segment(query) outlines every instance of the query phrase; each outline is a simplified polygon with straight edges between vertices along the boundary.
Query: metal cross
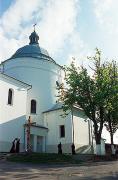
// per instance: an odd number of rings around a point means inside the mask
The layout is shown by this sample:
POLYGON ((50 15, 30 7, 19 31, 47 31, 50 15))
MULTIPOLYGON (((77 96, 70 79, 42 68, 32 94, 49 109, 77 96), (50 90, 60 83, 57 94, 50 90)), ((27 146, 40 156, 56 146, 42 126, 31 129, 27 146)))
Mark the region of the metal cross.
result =
POLYGON ((35 27, 37 24, 36 23, 32 26, 34 27, 34 31, 35 31, 35 27))
POLYGON ((31 140, 30 136, 31 126, 35 124, 36 124, 36 122, 32 122, 31 119, 31 117, 29 115, 27 126, 27 151, 30 152, 31 152, 32 148, 31 150, 31 141, 29 140, 31 140))

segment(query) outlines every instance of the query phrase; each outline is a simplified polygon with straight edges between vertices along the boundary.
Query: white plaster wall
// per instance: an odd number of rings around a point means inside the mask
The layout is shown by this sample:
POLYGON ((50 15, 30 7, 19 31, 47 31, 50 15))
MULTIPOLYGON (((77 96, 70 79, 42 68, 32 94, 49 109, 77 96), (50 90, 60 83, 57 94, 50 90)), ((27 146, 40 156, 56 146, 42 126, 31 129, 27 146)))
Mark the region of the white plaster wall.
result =
MULTIPOLYGON (((84 115, 83 111, 77 110, 74 111, 73 122, 72 124, 72 116, 71 113, 63 119, 60 115, 64 114, 62 110, 54 110, 56 111, 52 111, 45 113, 44 114, 44 122, 46 127, 49 128, 47 140, 47 145, 50 152, 50 148, 54 150, 54 152, 57 152, 57 146, 60 141, 62 144, 62 148, 64 153, 71 153, 71 146, 73 142, 73 127, 72 125, 74 122, 74 141, 76 150, 80 150, 78 149, 84 146, 84 149, 81 149, 80 152, 78 151, 76 152, 82 153, 87 153, 91 152, 91 149, 89 135, 89 131, 88 120, 87 122, 83 121, 88 118, 84 115), (60 133, 59 129, 60 125, 65 125, 65 138, 60 138, 60 133)), ((91 137, 91 134, 90 135, 91 137)))
POLYGON ((27 116, 31 115, 30 114, 30 103, 31 99, 36 99, 37 103, 37 112, 34 116, 34 114, 31 114, 32 120, 36 122, 41 125, 43 125, 43 119, 42 112, 45 111, 54 105, 57 99, 56 95, 57 95, 56 85, 56 81, 59 80, 60 82, 61 78, 61 70, 60 66, 54 63, 47 60, 42 59, 32 58, 28 57, 30 58, 18 58, 6 61, 4 67, 5 74, 6 73, 17 78, 17 79, 22 80, 27 83, 32 85, 32 89, 28 91, 27 111, 27 116))
POLYGON ((11 146, 11 142, 15 139, 13 138, 20 138, 21 142, 21 144, 24 143, 24 129, 23 124, 25 123, 26 119, 26 104, 27 94, 27 90, 25 89, 21 86, 9 81, 10 80, 0 78, 0 151, 9 151, 9 147, 11 146), (14 90, 13 101, 13 105, 8 105, 8 92, 9 88, 10 88, 14 90), (4 145, 5 141, 7 145, 8 143, 8 147, 7 147, 4 145))
POLYGON ((79 146, 82 145, 89 145, 89 133, 88 120, 87 122, 85 121, 87 118, 83 112, 83 111, 78 110, 77 112, 75 109, 73 117, 74 127, 74 140, 75 144, 78 144, 79 146))
MULTIPOLYGON (((104 138, 106 140, 105 143, 111 143, 110 134, 106 129, 106 127, 103 127, 102 134, 102 138, 104 138)), ((114 138, 114 144, 118 144, 118 129, 114 134, 113 140, 114 138)))
POLYGON ((48 134, 47 145, 56 145, 61 142, 63 144, 73 143, 72 142, 72 131, 71 118, 71 114, 69 113, 66 117, 62 117, 63 111, 61 110, 54 110, 56 111, 52 111, 50 112, 44 113, 44 122, 45 126, 49 129, 48 134), (64 125, 65 127, 65 136, 64 138, 60 138, 60 125, 64 125))

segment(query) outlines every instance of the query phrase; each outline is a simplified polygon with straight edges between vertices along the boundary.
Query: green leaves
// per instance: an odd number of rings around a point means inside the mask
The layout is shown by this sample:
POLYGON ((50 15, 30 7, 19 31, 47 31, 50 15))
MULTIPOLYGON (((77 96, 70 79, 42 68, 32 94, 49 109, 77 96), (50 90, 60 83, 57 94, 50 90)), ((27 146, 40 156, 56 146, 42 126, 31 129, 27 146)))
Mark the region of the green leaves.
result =
POLYGON ((115 61, 110 62, 112 63, 107 63, 107 65, 105 67, 106 74, 109 76, 106 78, 107 84, 105 88, 107 89, 106 106, 105 105, 106 113, 106 126, 108 131, 110 132, 111 136, 115 133, 118 128, 118 67, 115 61))
MULTIPOLYGON (((94 62, 94 67, 92 68, 93 72, 93 77, 90 76, 86 68, 82 67, 77 68, 73 62, 69 66, 65 66, 66 77, 65 78, 66 83, 66 87, 67 88, 63 87, 63 93, 62 92, 60 96, 61 98, 63 94, 63 98, 60 99, 63 101, 63 108, 65 112, 69 109, 72 109, 74 104, 76 104, 81 108, 82 108, 87 116, 93 121, 94 125, 95 133, 101 134, 104 122, 108 121, 108 113, 106 112, 110 112, 112 119, 112 125, 114 120, 117 125, 118 117, 118 67, 115 61, 110 62, 102 63, 101 58, 101 53, 97 48, 96 51, 95 56, 88 58, 94 62)), ((62 86, 60 85, 59 89, 62 90, 62 86)))

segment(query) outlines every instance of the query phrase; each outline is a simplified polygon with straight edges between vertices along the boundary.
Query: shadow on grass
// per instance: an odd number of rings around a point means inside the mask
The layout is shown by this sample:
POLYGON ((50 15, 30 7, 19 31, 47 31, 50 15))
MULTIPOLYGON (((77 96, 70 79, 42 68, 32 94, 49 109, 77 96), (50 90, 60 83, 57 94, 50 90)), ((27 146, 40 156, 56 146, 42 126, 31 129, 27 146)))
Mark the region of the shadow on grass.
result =
POLYGON ((114 157, 108 157, 110 158, 103 156, 93 156, 89 159, 84 159, 84 160, 76 158, 76 156, 78 157, 78 155, 69 155, 62 154, 62 155, 57 154, 39 153, 24 153, 20 154, 11 154, 7 157, 7 161, 15 162, 20 163, 37 164, 38 166, 38 164, 43 166, 50 165, 57 167, 59 166, 57 165, 66 166, 64 167, 69 166, 94 166, 105 165, 109 163, 110 165, 111 161, 115 161, 118 160, 114 157))
POLYGON ((12 154, 7 157, 7 160, 13 162, 28 163, 41 164, 45 163, 43 164, 70 164, 81 163, 84 161, 80 160, 76 160, 75 157, 74 159, 72 155, 59 154, 55 154, 39 153, 25 153, 21 154, 12 154))

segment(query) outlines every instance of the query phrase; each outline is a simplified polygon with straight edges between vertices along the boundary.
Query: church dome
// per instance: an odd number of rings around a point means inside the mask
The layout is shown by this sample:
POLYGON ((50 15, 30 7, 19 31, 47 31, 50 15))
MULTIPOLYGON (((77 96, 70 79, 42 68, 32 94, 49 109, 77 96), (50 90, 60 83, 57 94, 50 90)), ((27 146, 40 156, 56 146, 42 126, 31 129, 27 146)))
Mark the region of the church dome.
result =
POLYGON ((48 51, 42 48, 37 44, 30 44, 28 45, 27 45, 18 49, 15 53, 11 58, 27 57, 32 57, 36 58, 41 57, 41 55, 49 56, 48 52, 46 52, 48 51))
POLYGON ((14 58, 27 57, 39 58, 43 56, 44 56, 51 59, 49 55, 48 51, 40 47, 38 42, 39 38, 38 34, 34 31, 36 30, 34 30, 29 37, 30 40, 29 45, 25 45, 25 46, 20 48, 15 52, 10 59, 14 58))

